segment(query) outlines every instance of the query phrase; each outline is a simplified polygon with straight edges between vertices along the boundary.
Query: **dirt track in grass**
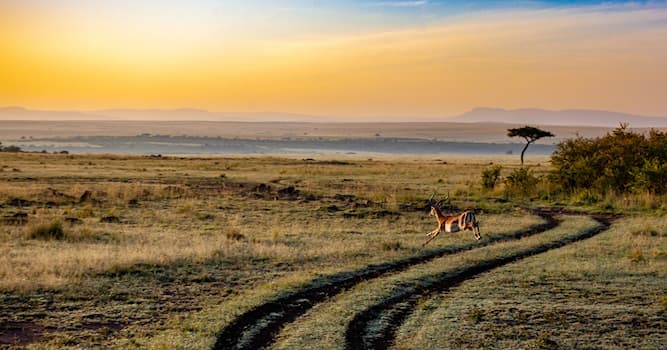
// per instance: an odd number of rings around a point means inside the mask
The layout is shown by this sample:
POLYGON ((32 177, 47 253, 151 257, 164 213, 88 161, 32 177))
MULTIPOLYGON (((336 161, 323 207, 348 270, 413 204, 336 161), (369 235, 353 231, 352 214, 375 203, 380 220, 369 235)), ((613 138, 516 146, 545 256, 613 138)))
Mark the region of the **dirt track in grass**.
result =
POLYGON ((534 214, 541 216, 546 222, 510 234, 484 238, 482 241, 459 246, 441 248, 416 256, 396 261, 376 265, 372 265, 360 270, 350 271, 323 277, 313 280, 306 287, 260 305, 242 314, 229 324, 219 334, 213 349, 255 349, 265 347, 273 343, 277 334, 284 326, 300 317, 315 305, 324 301, 361 282, 405 270, 413 266, 447 255, 455 254, 487 246, 496 243, 520 239, 553 229, 559 225, 552 212, 535 210, 534 214))
POLYGON ((415 308, 418 300, 431 294, 449 289, 480 274, 511 263, 583 240, 590 238, 608 229, 613 218, 601 216, 592 216, 595 220, 599 222, 598 226, 575 234, 566 236, 561 239, 522 250, 503 256, 483 261, 475 265, 456 270, 445 271, 436 275, 432 282, 408 288, 392 296, 356 315, 348 325, 345 335, 347 349, 385 349, 391 346, 395 338, 395 332, 415 308))

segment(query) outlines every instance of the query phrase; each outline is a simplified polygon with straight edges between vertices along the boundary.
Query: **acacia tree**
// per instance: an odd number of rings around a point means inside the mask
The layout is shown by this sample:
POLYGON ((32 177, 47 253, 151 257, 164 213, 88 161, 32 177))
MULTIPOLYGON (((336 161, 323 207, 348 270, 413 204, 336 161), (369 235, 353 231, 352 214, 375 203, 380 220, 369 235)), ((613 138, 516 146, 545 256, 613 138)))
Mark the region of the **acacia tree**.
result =
POLYGON ((524 126, 524 127, 508 129, 508 137, 521 137, 526 140, 526 144, 523 149, 521 153, 521 164, 524 165, 524 154, 527 149, 529 145, 540 139, 544 137, 554 137, 555 135, 548 131, 544 130, 534 127, 528 126, 524 126))

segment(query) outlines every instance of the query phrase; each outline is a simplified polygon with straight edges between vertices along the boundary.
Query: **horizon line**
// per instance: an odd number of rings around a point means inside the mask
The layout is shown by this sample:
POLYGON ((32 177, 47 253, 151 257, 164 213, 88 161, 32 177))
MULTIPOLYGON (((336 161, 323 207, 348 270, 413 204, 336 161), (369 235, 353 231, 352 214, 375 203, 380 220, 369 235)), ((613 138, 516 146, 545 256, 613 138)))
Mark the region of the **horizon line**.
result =
MULTIPOLYGON (((629 115, 627 116, 646 118, 667 118, 667 115, 651 115, 603 109, 581 108, 574 107, 570 108, 554 109, 538 107, 526 107, 512 108, 481 106, 470 108, 460 114, 431 116, 419 116, 397 115, 390 116, 378 114, 376 115, 352 115, 340 116, 323 114, 265 110, 259 111, 242 111, 220 110, 212 110, 196 107, 181 107, 167 108, 145 107, 114 107, 90 109, 71 109, 34 108, 18 105, 6 105, 0 107, 0 111, 5 111, 14 109, 26 112, 52 112, 61 113, 72 112, 77 113, 114 112, 192 112, 218 114, 258 115, 265 114, 296 116, 300 117, 353 119, 364 118, 372 119, 377 118, 384 118, 396 120, 412 119, 423 120, 428 120, 428 122, 436 122, 432 120, 441 118, 446 119, 455 118, 474 111, 483 110, 510 112, 515 112, 533 110, 544 112, 598 112, 629 115)), ((362 123, 372 121, 357 121, 347 120, 341 122, 362 123)), ((200 120, 195 119, 189 121, 210 121, 208 120, 200 120)), ((109 116, 101 115, 97 117, 105 117, 114 118, 109 116)), ((401 121, 387 121, 390 123, 394 122, 398 123, 401 121)), ((247 121, 250 122, 265 122, 263 121, 247 121)), ((314 124, 322 121, 313 121, 314 124)), ((69 119, 74 121, 80 119, 69 119)), ((148 121, 153 119, 145 119, 148 121)))

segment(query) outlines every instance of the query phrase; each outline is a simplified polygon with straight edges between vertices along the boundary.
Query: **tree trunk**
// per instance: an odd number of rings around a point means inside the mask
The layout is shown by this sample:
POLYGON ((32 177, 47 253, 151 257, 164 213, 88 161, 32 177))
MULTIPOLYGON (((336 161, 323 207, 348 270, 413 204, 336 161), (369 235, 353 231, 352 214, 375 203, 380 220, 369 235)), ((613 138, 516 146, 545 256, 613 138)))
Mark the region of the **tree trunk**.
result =
POLYGON ((527 142, 523 149, 521 153, 521 164, 523 167, 524 161, 524 154, 531 142, 527 142))

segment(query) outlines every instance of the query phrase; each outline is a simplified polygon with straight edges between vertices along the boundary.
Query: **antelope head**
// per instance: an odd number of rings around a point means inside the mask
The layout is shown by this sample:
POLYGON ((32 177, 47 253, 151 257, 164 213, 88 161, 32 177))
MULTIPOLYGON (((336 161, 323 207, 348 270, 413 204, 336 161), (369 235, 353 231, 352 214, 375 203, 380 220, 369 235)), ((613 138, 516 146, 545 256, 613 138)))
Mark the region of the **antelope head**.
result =
POLYGON ((443 203, 449 199, 449 194, 443 199, 439 201, 435 201, 434 196, 435 198, 435 194, 434 192, 427 202, 427 205, 431 207, 429 214, 429 215, 434 216, 436 216, 436 212, 441 210, 443 203))

